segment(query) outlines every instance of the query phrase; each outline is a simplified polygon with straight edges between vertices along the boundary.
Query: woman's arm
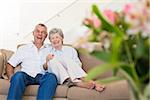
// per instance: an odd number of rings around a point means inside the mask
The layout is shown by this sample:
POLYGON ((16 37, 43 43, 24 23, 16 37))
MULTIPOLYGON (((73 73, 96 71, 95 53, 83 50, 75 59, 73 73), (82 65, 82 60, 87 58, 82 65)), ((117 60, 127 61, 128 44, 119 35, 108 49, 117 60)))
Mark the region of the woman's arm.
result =
POLYGON ((72 60, 76 62, 79 66, 82 66, 82 64, 78 56, 78 53, 76 49, 74 48, 72 49, 72 53, 73 57, 72 55, 72 60))

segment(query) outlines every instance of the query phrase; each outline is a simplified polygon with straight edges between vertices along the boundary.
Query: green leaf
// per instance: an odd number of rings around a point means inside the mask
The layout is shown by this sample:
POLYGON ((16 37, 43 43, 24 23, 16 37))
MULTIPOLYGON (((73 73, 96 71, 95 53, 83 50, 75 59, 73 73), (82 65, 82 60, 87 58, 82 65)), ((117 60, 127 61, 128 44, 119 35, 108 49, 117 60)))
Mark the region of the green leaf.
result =
POLYGON ((101 21, 102 23, 102 27, 106 29, 104 30, 110 31, 108 32, 113 32, 113 28, 111 24, 108 22, 107 21, 104 17, 104 15, 103 17, 100 11, 99 11, 96 5, 93 5, 92 8, 93 11, 98 17, 101 21))
POLYGON ((124 78, 116 76, 111 76, 113 77, 104 78, 106 79, 100 79, 96 81, 99 83, 106 84, 112 82, 117 81, 125 79, 124 78))
POLYGON ((95 34, 91 34, 88 39, 90 42, 94 42, 97 41, 97 35, 95 34))
POLYGON ((103 64, 98 66, 97 66, 88 72, 88 74, 86 78, 88 80, 89 80, 93 79, 99 75, 100 75, 106 72, 107 71, 112 69, 112 65, 110 64, 103 64))
POLYGON ((128 66, 121 66, 121 69, 126 71, 132 78, 133 76, 133 68, 128 66))
POLYGON ((111 61, 112 63, 116 63, 119 59, 118 59, 120 55, 120 51, 122 40, 122 38, 115 35, 112 40, 112 48, 111 57, 111 61))
POLYGON ((144 90, 144 98, 147 100, 149 100, 150 94, 149 90, 150 92, 150 83, 147 85, 146 86, 144 90))
MULTIPOLYGON (((135 91, 138 95, 140 92, 140 85, 139 87, 140 83, 138 82, 137 84, 137 80, 136 82, 133 76, 132 78, 133 75, 131 70, 129 69, 128 71, 126 67, 126 69, 123 67, 121 67, 120 71, 130 83, 132 87, 134 90, 132 91, 135 91)), ((129 66, 128 68, 130 68, 129 66)))
POLYGON ((96 57, 97 58, 106 62, 110 61, 110 56, 111 56, 110 52, 102 51, 95 51, 91 53, 91 55, 96 57))

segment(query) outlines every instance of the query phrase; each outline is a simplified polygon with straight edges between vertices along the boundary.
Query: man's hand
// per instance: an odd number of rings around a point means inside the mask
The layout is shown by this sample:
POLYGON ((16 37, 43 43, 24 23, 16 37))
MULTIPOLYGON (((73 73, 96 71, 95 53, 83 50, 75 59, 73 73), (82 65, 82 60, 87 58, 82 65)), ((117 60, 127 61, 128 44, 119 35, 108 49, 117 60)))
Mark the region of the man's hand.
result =
POLYGON ((13 75, 14 74, 10 75, 8 78, 8 81, 10 81, 13 75))
POLYGON ((52 59, 54 58, 54 54, 48 54, 46 58, 46 62, 47 62, 52 59))

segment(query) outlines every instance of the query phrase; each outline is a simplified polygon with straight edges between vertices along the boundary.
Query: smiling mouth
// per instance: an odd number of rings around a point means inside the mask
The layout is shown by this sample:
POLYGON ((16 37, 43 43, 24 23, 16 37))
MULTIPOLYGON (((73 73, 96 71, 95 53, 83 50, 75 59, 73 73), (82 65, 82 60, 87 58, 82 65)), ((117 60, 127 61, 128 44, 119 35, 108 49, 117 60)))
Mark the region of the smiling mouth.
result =
POLYGON ((53 43, 55 44, 59 44, 59 41, 55 42, 53 43))
POLYGON ((42 37, 38 36, 37 35, 37 39, 42 39, 42 37))

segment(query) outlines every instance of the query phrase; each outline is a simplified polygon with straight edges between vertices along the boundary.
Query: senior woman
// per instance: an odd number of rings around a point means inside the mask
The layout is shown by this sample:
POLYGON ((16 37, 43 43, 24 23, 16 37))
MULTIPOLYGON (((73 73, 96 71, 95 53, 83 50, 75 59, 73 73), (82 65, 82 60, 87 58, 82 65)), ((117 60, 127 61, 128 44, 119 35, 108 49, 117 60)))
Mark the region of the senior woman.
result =
POLYGON ((56 76, 59 84, 63 84, 69 81, 70 79, 70 82, 77 86, 84 88, 90 89, 94 89, 98 91, 103 91, 105 87, 104 85, 99 84, 94 81, 87 81, 83 78, 85 78, 87 74, 86 73, 82 68, 82 64, 78 57, 77 51, 72 47, 70 46, 63 45, 63 41, 64 37, 62 30, 58 28, 54 28, 50 30, 49 35, 49 39, 51 43, 50 55, 49 53, 48 57, 47 55, 46 62, 43 67, 45 68, 43 69, 50 71, 48 72, 53 72, 56 76))

